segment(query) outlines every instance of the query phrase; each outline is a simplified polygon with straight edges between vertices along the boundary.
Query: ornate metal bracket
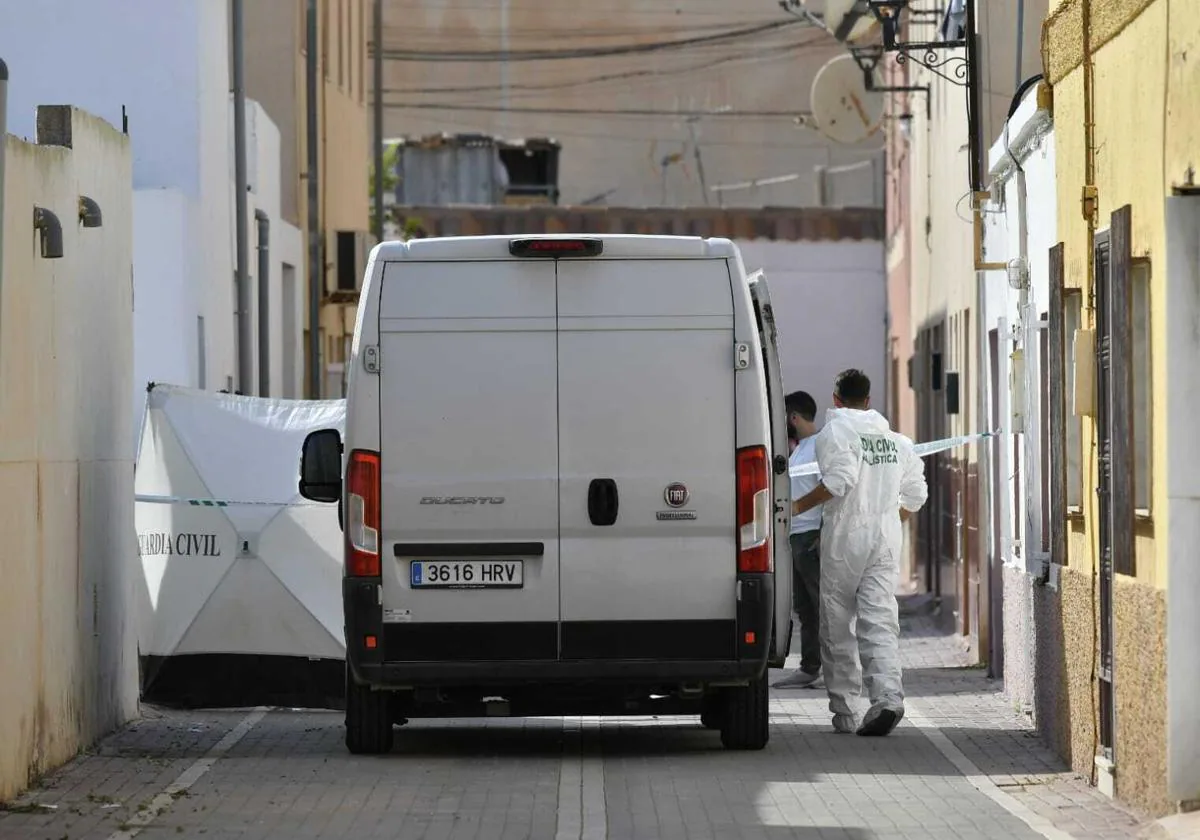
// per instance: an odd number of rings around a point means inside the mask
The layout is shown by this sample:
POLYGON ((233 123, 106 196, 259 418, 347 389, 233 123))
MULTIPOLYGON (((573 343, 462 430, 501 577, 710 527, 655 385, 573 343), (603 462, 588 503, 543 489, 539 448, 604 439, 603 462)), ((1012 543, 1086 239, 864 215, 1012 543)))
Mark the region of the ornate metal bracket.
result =
POLYGON ((964 49, 969 45, 965 39, 925 42, 902 42, 898 40, 902 13, 907 11, 911 14, 921 14, 908 10, 908 0, 867 0, 869 8, 882 27, 883 51, 895 53, 898 64, 913 61, 945 80, 960 87, 967 87, 969 83, 969 61, 966 55, 940 55, 945 51, 964 49))
POLYGON ((926 97, 926 117, 930 117, 931 107, 930 86, 926 85, 906 86, 883 86, 875 84, 875 70, 884 53, 883 47, 878 46, 850 48, 850 53, 864 74, 864 86, 869 91, 883 93, 924 93, 926 97))

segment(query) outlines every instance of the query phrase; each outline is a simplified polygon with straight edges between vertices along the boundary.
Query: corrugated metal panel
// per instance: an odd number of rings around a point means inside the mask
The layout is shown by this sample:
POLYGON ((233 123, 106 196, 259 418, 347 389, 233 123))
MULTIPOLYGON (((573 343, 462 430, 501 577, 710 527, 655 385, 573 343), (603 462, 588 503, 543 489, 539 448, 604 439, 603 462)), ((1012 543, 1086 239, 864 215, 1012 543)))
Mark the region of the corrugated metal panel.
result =
POLYGON ((531 207, 472 207, 408 206, 397 208, 402 218, 416 222, 431 236, 482 235, 510 235, 565 232, 681 235, 788 241, 884 240, 884 212, 879 208, 606 208, 545 206, 531 207))
POLYGON ((497 150, 492 142, 465 145, 461 144, 434 146, 403 145, 397 152, 397 203, 438 205, 455 204, 492 204, 503 198, 506 179, 497 150))
POLYGON ((540 184, 510 184, 511 179, 500 152, 526 151, 550 155, 547 174, 550 183, 546 186, 549 194, 556 195, 558 142, 549 138, 534 138, 512 141, 481 134, 441 134, 415 138, 401 138, 387 142, 398 146, 396 161, 396 200, 398 204, 436 206, 502 204, 510 187, 519 187, 520 199, 540 184))

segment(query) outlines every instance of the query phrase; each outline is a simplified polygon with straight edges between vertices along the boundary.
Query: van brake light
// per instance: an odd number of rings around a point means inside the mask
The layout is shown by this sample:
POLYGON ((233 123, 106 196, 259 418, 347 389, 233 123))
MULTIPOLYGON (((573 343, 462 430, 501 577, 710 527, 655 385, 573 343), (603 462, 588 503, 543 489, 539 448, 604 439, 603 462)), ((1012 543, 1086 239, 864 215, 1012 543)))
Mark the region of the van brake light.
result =
POLYGON ((380 458, 379 453, 363 450, 353 450, 350 455, 347 471, 346 562, 346 575, 356 577, 380 577, 381 567, 379 545, 381 509, 380 500, 381 495, 380 458))
POLYGON ((738 573, 768 573, 773 571, 773 555, 770 542, 772 504, 769 465, 766 447, 759 446, 740 449, 737 453, 737 514, 738 536, 738 573))
POLYGON ((601 255, 603 251, 603 241, 599 239, 516 239, 509 242, 510 255, 517 257, 545 257, 556 258, 564 256, 579 256, 592 257, 601 255))

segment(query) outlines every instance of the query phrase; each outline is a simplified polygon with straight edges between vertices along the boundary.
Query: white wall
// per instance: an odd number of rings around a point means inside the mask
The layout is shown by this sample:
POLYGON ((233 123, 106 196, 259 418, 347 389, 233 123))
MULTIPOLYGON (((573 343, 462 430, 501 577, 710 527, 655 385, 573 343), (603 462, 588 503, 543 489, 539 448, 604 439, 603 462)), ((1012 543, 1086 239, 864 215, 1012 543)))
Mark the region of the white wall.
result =
MULTIPOLYGON (((1008 138, 998 140, 991 150, 990 159, 994 196, 985 217, 985 245, 987 261, 1007 262, 1020 256, 1020 211, 1018 197, 1018 173, 1008 156, 1007 145, 1020 162, 1026 184, 1026 250, 1030 274, 1029 305, 1034 320, 1049 309, 1049 249, 1057 243, 1054 139, 1048 113, 1037 111, 1035 95, 1027 97, 1008 124, 1008 138)), ((1023 462, 1021 487, 1009 478, 1006 482, 1010 500, 1027 499, 1031 503, 1022 505, 1022 521, 1010 521, 1012 538, 1039 546, 1043 525, 1039 520, 1041 476, 1039 462, 1035 459, 1027 464, 1036 469, 1028 470, 1023 462)), ((984 309, 980 319, 984 337, 1005 318, 1009 329, 1020 326, 1019 292, 1010 287, 1005 271, 987 273, 984 309)), ((1036 454, 1040 412, 1040 385, 1038 347, 1025 348, 1027 385, 1031 398, 1026 406, 1026 424, 1036 454)), ((1011 543, 1004 546, 1005 561, 1025 567, 1025 557, 1014 555, 1011 543)), ((991 392, 989 376, 984 378, 989 401, 1000 397, 991 392)), ((1012 452, 1012 436, 1006 436, 1004 446, 1012 452)), ((1024 435, 1019 435, 1019 445, 1024 458, 1024 435)), ((1001 416, 1005 431, 1011 432, 1007 418, 1001 416)), ((1039 341, 1039 333, 1032 333, 1032 341, 1039 341)), ((1000 354, 1007 355, 1003 340, 1000 354)), ((988 371, 986 358, 980 368, 988 371)))
MULTIPOLYGON (((145 404, 147 382, 158 382, 217 390, 225 388, 229 376, 239 388, 233 345, 235 301, 234 258, 236 237, 232 151, 219 159, 229 164, 225 193, 208 189, 212 201, 223 200, 227 212, 202 211, 199 204, 175 189, 138 190, 135 194, 135 301, 134 441, 137 437, 145 404), (199 318, 204 316, 205 381, 201 384, 199 318), (222 219, 228 228, 220 235, 196 236, 222 219), (214 254, 210 249, 214 239, 229 244, 214 254)), ((251 176, 247 204, 247 263, 251 294, 251 327, 252 393, 258 394, 258 236, 254 213, 259 208, 269 216, 269 328, 270 396, 280 396, 290 391, 283 381, 284 360, 283 267, 286 263, 302 271, 302 241, 300 231, 280 218, 280 132, 257 102, 246 100, 248 172, 251 176)), ((298 369, 291 392, 296 394, 302 372, 301 338, 296 338, 292 350, 298 369)), ((294 299, 292 318, 299 325, 302 296, 294 299)), ((232 99, 225 93, 228 113, 232 114, 232 99)))
MULTIPOLYGON (((76 0, 0 1, 0 51, 10 68, 9 131, 32 136, 34 102, 76 102, 120 126, 123 105, 128 115, 133 157, 136 304, 137 358, 132 398, 135 409, 135 441, 148 380, 198 386, 198 317, 204 316, 206 388, 238 387, 235 348, 235 232, 228 3, 205 0, 110 0, 90 4, 76 0)), ((304 275, 300 232, 280 219, 280 133, 257 104, 247 100, 248 152, 252 191, 248 204, 248 265, 252 280, 257 271, 254 209, 261 206, 272 218, 272 344, 282 339, 280 278, 284 261, 304 275)), ((285 393, 281 345, 271 350, 272 394, 285 393)))
POLYGON ((738 242, 747 271, 764 270, 776 316, 785 391, 807 390, 818 403, 818 423, 830 406, 836 373, 853 366, 862 370, 871 378, 874 406, 882 413, 887 414, 885 363, 886 339, 886 276, 882 241, 782 242, 751 240, 738 242))
POLYGON ((1195 372, 1200 368, 1200 331, 1196 328, 1200 315, 1200 196, 1171 196, 1166 203, 1168 273, 1164 290, 1167 298, 1167 379, 1172 385, 1166 389, 1167 441, 1171 455, 1167 463, 1167 582, 1167 695, 1168 723, 1167 738, 1169 799, 1189 803, 1200 799, 1200 721, 1195 714, 1196 699, 1200 692, 1200 657, 1196 657, 1196 641, 1200 636, 1200 565, 1196 561, 1196 547, 1200 540, 1200 448, 1195 430, 1196 417, 1200 414, 1200 383, 1195 372))
MULTIPOLYGON (((991 360, 984 354, 981 365, 990 425, 992 406, 1000 406, 1002 435, 981 460, 981 477, 991 488, 996 467, 1001 477, 999 495, 988 493, 988 509, 982 520, 991 554, 993 513, 998 507, 1001 522, 1000 557, 995 560, 1003 564, 1003 645, 1005 690, 1014 706, 1036 715, 1051 715, 1053 710, 1038 707, 1048 686, 1038 686, 1042 646, 1051 640, 1039 638, 1034 576, 1042 571, 1042 535, 1050 524, 1041 521, 1042 497, 1041 375, 1040 332, 1028 333, 1032 346, 1025 345, 1019 292, 1010 286, 1005 272, 986 273, 980 338, 986 354, 989 332, 1003 325, 1009 332, 1017 328, 1025 358, 1025 381, 1016 385, 1025 392, 1025 433, 1016 434, 1006 406, 1014 403, 1009 384, 1011 338, 1001 334, 997 364, 999 389, 991 388, 991 360)), ((1057 241, 1054 137, 1049 113, 1038 111, 1032 92, 1022 103, 991 150, 989 161, 994 197, 985 216, 985 249, 987 261, 1007 262, 1021 255, 1021 212, 1018 183, 1022 173, 1025 181, 1026 250, 1030 273, 1028 317, 1037 321, 1049 308, 1049 250, 1057 241)))
MULTIPOLYGON (((259 320, 258 301, 258 238, 255 211, 261 209, 269 218, 268 242, 270 261, 268 280, 269 294, 268 310, 269 324, 269 396, 299 395, 303 373, 302 340, 303 296, 298 294, 293 299, 290 313, 284 313, 283 287, 283 265, 291 265, 299 276, 303 268, 303 243, 301 231, 283 219, 281 213, 281 166, 280 132, 259 103, 247 99, 248 166, 250 193, 248 203, 248 267, 253 288, 251 318, 254 337, 253 358, 255 393, 261 393, 258 377, 259 320), (294 340, 289 348, 284 346, 284 324, 287 317, 292 318, 294 340), (292 353, 293 382, 284 382, 284 355, 292 353)), ((231 190, 231 202, 236 193, 231 190)))
POLYGON ((130 280, 132 257, 131 153, 127 139, 100 120, 72 109, 54 108, 66 130, 55 147, 6 138, 7 167, 2 219, 4 230, 4 304, 0 328, 0 570, 0 801, 9 799, 38 774, 49 771, 137 713, 137 659, 131 557, 136 556, 133 510, 133 451, 129 435, 133 329, 130 280), (32 221, 34 205, 55 213, 62 226, 63 254, 60 259, 42 259, 32 221), (102 226, 84 229, 78 222, 79 196, 94 198, 102 210, 102 226))

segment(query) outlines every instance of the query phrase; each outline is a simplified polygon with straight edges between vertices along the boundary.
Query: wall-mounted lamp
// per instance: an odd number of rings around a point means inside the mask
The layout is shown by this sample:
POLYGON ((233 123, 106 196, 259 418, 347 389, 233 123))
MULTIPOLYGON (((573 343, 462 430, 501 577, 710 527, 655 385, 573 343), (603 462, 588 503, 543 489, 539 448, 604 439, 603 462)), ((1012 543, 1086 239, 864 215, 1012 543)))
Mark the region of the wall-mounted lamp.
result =
POLYGON ((102 215, 101 208, 95 200, 87 196, 79 196, 79 208, 78 215, 80 224, 85 228, 94 228, 102 226, 102 215))
POLYGON ((56 215, 47 209, 35 206, 33 210, 33 229, 40 234, 40 254, 43 259, 55 259, 63 257, 63 246, 62 227, 56 215))

